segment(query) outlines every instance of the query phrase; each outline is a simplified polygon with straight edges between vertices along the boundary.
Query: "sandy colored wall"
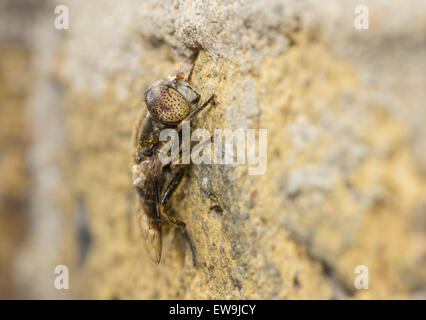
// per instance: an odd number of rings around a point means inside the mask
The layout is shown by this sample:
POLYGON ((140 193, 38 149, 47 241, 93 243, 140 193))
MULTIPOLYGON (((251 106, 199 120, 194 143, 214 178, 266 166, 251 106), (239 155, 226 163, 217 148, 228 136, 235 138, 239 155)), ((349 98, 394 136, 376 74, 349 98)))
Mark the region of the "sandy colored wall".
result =
POLYGON ((128 1, 64 1, 70 10, 70 29, 54 30, 53 25, 55 3, 47 2, 40 13, 28 47, 32 48, 33 78, 38 84, 29 101, 27 118, 39 134, 28 150, 35 192, 30 199, 29 215, 38 222, 29 228, 26 244, 14 261, 18 286, 29 297, 189 299, 230 298, 266 299, 393 298, 424 298, 426 282, 426 192, 425 69, 425 4, 421 1, 368 1, 370 23, 368 31, 354 29, 356 1, 286 1, 173 1, 128 1), (190 252, 179 232, 173 229, 165 231, 162 262, 155 266, 146 255, 136 221, 137 199, 130 176, 130 137, 135 120, 143 107, 143 94, 151 83, 175 73, 178 62, 187 70, 197 51, 193 84, 204 100, 215 92, 217 103, 192 122, 192 128, 267 129, 267 172, 261 176, 248 175, 248 166, 191 166, 171 202, 172 208, 187 224, 197 250, 198 267, 192 267, 190 252), (70 290, 59 292, 53 289, 54 269, 57 264, 66 264, 70 271, 70 290), (358 290, 354 288, 355 268, 360 265, 368 266, 369 290, 358 290))

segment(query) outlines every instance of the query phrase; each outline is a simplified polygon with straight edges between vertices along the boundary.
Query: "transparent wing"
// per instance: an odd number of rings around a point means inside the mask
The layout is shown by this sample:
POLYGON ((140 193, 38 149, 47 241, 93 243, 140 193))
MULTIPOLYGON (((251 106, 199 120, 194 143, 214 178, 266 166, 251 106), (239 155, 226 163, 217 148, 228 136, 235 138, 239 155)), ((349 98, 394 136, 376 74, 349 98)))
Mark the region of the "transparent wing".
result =
POLYGON ((154 262, 159 263, 161 258, 162 250, 162 240, 161 223, 150 218, 145 214, 139 214, 139 224, 141 228, 147 250, 151 258, 154 262))
POLYGON ((142 234, 143 239, 144 238, 147 250, 151 258, 154 262, 159 263, 161 258, 162 252, 162 239, 161 220, 161 216, 159 212, 158 200, 156 196, 156 187, 153 183, 145 198, 139 198, 140 207, 140 211, 138 216, 138 220, 142 234))

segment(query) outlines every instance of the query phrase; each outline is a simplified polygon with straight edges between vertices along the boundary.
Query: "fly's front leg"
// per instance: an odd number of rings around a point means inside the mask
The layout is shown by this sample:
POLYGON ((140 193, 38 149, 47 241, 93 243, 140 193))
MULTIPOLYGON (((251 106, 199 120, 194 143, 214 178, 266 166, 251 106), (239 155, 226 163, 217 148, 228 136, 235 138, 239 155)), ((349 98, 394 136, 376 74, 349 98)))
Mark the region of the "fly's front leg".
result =
POLYGON ((202 104, 201 106, 197 106, 194 111, 193 111, 184 119, 177 125, 177 131, 180 131, 182 128, 182 122, 185 121, 191 120, 193 118, 201 111, 205 109, 213 100, 215 96, 215 94, 212 94, 209 99, 202 104))
POLYGON ((186 226, 186 224, 181 220, 169 215, 163 210, 163 212, 170 223, 181 228, 184 234, 185 238, 188 243, 189 244, 192 255, 192 257, 194 268, 196 265, 196 257, 195 246, 194 246, 187 229, 186 226))
POLYGON ((192 65, 186 81, 189 83, 193 82, 192 81, 192 77, 195 66, 195 64, 198 58, 200 51, 199 49, 198 51, 195 55, 194 59, 194 63, 192 65))
POLYGON ((196 266, 196 259, 195 248, 187 230, 185 222, 172 216, 168 214, 165 208, 171 196, 174 192, 178 186, 182 179, 184 175, 184 169, 181 169, 172 179, 166 189, 162 197, 160 202, 161 206, 161 214, 172 224, 176 226, 181 228, 188 243, 190 247, 192 255, 193 265, 196 266))
MULTIPOLYGON (((208 104, 212 102, 215 96, 213 93, 210 98, 200 106, 199 106, 191 113, 177 125, 176 130, 180 133, 182 129, 182 125, 183 121, 187 121, 195 117, 196 114, 205 109, 208 105, 208 104)), ((183 163, 180 161, 184 159, 184 157, 188 157, 191 155, 189 154, 184 154, 186 155, 181 154, 182 150, 182 145, 180 145, 179 148, 179 154, 178 158, 171 159, 171 163, 176 162, 174 161, 178 160, 178 163, 183 163)), ((208 141, 204 141, 199 143, 196 147, 201 147, 203 143, 204 144, 208 141)), ((174 168, 177 166, 173 164, 170 166, 174 168)))
POLYGON ((192 77, 195 66, 195 61, 194 63, 191 67, 190 71, 187 78, 187 81, 190 85, 192 81, 192 77))

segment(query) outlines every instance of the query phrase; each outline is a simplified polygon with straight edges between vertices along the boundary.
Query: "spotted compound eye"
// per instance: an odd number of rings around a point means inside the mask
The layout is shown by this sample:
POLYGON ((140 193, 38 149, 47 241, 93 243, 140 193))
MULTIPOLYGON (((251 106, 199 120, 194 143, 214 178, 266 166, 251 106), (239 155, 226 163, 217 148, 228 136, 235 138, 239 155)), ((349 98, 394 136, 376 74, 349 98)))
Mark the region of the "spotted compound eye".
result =
POLYGON ((172 88, 163 84, 159 84, 148 89, 145 99, 148 109, 151 115, 157 120, 167 123, 175 123, 183 120, 187 116, 189 115, 190 109, 188 102, 185 99, 179 92, 172 88))

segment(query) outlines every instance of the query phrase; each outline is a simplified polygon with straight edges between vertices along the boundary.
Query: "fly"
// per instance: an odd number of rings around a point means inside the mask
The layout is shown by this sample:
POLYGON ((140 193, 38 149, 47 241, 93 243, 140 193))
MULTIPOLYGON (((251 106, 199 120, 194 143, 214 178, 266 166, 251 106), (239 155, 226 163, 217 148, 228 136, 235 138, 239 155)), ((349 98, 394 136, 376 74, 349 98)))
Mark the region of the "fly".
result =
MULTIPOLYGON (((166 128, 176 128, 180 133, 182 122, 190 120, 201 111, 205 109, 214 99, 214 94, 202 104, 198 104, 201 96, 191 87, 191 80, 194 68, 193 64, 187 79, 182 72, 165 80, 155 81, 145 93, 145 103, 147 108, 142 111, 135 125, 133 136, 133 158, 132 175, 133 183, 139 196, 139 207, 138 220, 149 255, 154 262, 159 263, 162 255, 162 227, 166 222, 181 228, 190 247, 194 266, 196 265, 195 248, 187 230, 185 222, 168 213, 166 208, 170 198, 184 176, 184 168, 172 168, 171 164, 165 165, 160 161, 160 150, 165 142, 159 140, 160 131, 166 128)), ((202 142, 194 148, 201 147, 202 142)))

